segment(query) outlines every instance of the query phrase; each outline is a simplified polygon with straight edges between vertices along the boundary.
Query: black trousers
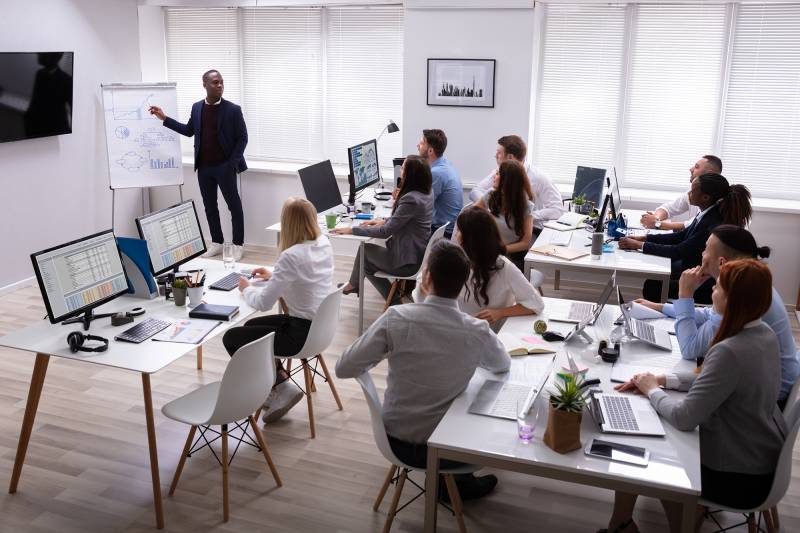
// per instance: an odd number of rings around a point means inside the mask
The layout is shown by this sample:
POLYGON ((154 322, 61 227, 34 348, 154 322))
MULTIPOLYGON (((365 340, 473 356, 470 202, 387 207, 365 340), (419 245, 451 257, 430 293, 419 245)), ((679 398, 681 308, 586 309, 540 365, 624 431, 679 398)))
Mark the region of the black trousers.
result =
POLYGON ((524 273, 524 259, 527 254, 528 250, 524 250, 519 252, 514 252, 506 254, 507 258, 521 271, 524 273))
MULTIPOLYGON (((643 286, 643 298, 655 302, 661 302, 662 281, 658 280, 646 280, 643 286)), ((703 304, 711 304, 711 293, 716 280, 709 279, 696 290, 693 296, 696 303, 703 304)), ((669 283, 668 297, 673 299, 678 298, 678 278, 672 278, 669 283)))
MULTIPOLYGON (((243 326, 233 327, 226 331, 221 341, 231 357, 241 347, 274 331, 274 351, 276 356, 293 356, 301 350, 306 340, 311 324, 310 320, 284 315, 269 315, 248 320, 243 326)), ((276 360, 276 368, 279 372, 276 378, 276 385, 284 380, 279 374, 283 368, 280 362, 276 360)))
MULTIPOLYGON (((378 278, 373 275, 377 272, 381 271, 400 276, 409 276, 414 274, 418 269, 418 265, 412 264, 397 266, 393 263, 393 259, 388 249, 374 244, 367 243, 363 247, 360 247, 354 262, 349 282, 354 287, 361 291, 359 284, 359 265, 361 250, 364 249, 364 266, 365 276, 379 292, 385 300, 387 298, 391 285, 390 281, 384 278, 378 278)), ((396 294, 393 299, 397 302, 400 295, 396 294)))
POLYGON ((716 503, 727 506, 744 509, 752 508, 764 502, 770 491, 773 482, 774 474, 758 475, 716 471, 701 465, 701 475, 702 497, 716 503))
MULTIPOLYGON (((394 453, 403 463, 416 468, 425 468, 427 464, 427 452, 428 448, 426 444, 415 444, 404 441, 387 434, 388 440, 394 453)), ((439 463, 440 468, 456 468, 466 465, 464 463, 443 459, 439 463)))
POLYGON ((244 227, 242 203, 237 189, 236 170, 230 165, 224 162, 223 164, 207 166, 201 165, 198 169, 198 180, 212 241, 221 244, 224 240, 217 203, 217 187, 220 190, 231 214, 233 236, 232 240, 235 245, 242 245, 244 241, 244 227))

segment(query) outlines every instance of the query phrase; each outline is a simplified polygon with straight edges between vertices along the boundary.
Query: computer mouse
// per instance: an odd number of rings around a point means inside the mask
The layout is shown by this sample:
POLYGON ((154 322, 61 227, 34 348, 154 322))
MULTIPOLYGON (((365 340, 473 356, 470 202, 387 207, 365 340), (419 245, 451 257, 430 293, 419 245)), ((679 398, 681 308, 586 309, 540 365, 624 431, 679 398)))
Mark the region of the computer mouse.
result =
POLYGON ((557 332, 553 331, 546 331, 542 334, 542 338, 546 341, 550 342, 559 341, 563 341, 565 337, 561 334, 557 332))

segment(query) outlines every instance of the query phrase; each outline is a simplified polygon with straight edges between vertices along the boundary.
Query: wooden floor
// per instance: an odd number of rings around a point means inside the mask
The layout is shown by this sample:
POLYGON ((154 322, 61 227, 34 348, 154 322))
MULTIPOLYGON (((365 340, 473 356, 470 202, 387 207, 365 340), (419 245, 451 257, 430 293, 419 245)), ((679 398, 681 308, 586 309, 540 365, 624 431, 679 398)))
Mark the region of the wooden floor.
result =
MULTIPOLYGON (((33 354, 0 348, 0 532, 155 531, 140 375, 52 357, 18 493, 6 494, 34 360, 33 354)), ((374 532, 382 527, 389 498, 377 514, 370 508, 388 467, 374 445, 367 409, 358 385, 352 380, 341 380, 336 383, 345 408, 339 412, 327 387, 320 385, 314 399, 318 438, 310 441, 304 401, 263 433, 285 484, 277 490, 260 454, 251 448, 240 449, 231 468, 231 521, 222 524, 221 468, 207 451, 189 458, 175 496, 164 498, 167 531, 374 532)), ((469 532, 590 532, 604 526, 610 513, 611 492, 500 471, 497 491, 483 501, 465 503, 466 522, 469 532)), ((152 377, 162 487, 165 495, 186 437, 187 427, 161 416, 160 406, 202 384, 220 379, 228 357, 217 338, 204 349, 205 370, 194 370, 194 356, 187 356, 152 377)), ((46 314, 36 285, 0 297, 0 336, 41 319, 46 314)), ((800 452, 795 451, 793 482, 780 507, 782 531, 800 531, 800 452)), ((340 352, 356 337, 357 299, 351 296, 344 299, 341 327, 326 357, 331 370, 340 352)), ((642 498, 635 517, 641 531, 665 531, 665 521, 657 501, 642 498)), ((392 530, 397 533, 422 531, 424 501, 420 498, 399 514, 392 530)), ((543 287, 548 295, 591 300, 597 293, 597 287, 571 287, 555 292, 549 282, 543 287)), ((368 323, 378 316, 382 304, 371 286, 367 292, 366 318, 368 323)), ((260 264, 274 263, 274 250, 249 250, 244 261, 260 264)), ((343 282, 349 274, 351 258, 337 258, 336 278, 343 282)), ((455 531, 455 520, 445 512, 439 514, 440 531, 455 531)), ((386 367, 384 363, 372 372, 380 389, 384 388, 386 367)), ((799 337, 797 323, 792 313, 795 338, 799 337)), ((703 531, 714 531, 707 523, 703 531)))

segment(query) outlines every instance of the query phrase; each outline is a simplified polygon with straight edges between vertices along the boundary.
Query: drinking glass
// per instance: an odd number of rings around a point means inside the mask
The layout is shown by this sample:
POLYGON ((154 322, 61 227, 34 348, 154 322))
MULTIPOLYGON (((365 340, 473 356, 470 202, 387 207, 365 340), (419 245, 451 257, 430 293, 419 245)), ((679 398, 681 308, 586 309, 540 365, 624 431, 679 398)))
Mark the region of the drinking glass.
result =
POLYGON ((223 265, 226 270, 235 270, 235 265, 234 244, 231 242, 225 242, 223 245, 223 250, 222 255, 223 261, 223 265))
POLYGON ((538 421, 538 415, 537 402, 534 401, 527 413, 522 412, 525 407, 525 400, 518 400, 516 409, 517 417, 517 430, 519 439, 524 443, 530 443, 533 439, 537 421, 538 421))

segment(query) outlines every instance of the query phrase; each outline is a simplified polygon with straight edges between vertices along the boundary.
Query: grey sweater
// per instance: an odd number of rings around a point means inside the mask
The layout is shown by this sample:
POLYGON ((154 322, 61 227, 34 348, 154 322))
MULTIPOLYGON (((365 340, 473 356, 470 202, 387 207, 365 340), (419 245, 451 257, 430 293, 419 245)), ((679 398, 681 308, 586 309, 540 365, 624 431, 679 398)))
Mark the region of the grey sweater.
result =
POLYGON ((757 320, 748 324, 741 332, 716 344, 707 352, 702 370, 699 375, 692 372, 677 374, 679 390, 688 390, 686 397, 680 400, 671 398, 661 389, 650 393, 651 402, 660 415, 680 430, 691 430, 700 425, 701 464, 714 470, 747 474, 766 474, 774 472, 786 431, 782 414, 776 405, 781 383, 780 352, 777 339, 773 331, 761 321, 757 320))

